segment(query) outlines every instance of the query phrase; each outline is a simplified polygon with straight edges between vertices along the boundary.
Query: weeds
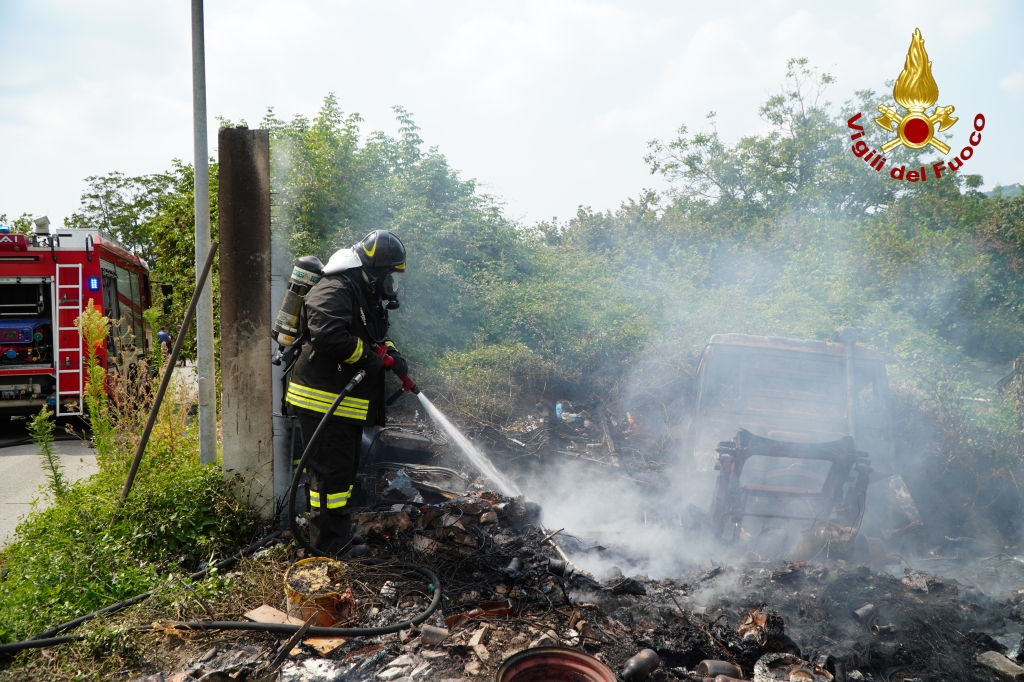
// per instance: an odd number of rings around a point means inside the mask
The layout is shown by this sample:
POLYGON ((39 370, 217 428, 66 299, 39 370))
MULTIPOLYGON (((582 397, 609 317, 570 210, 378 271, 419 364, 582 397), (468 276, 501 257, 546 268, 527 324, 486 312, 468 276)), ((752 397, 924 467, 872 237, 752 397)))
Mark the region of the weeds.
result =
POLYGON ((543 358, 522 344, 506 344, 481 347, 471 351, 449 351, 440 361, 437 368, 425 373, 425 385, 432 386, 431 393, 440 392, 439 397, 453 409, 476 418, 501 423, 509 421, 528 402, 530 406, 538 399, 559 397, 559 393, 569 382, 571 375, 543 358))
POLYGON ((75 320, 75 325, 79 328, 86 350, 86 375, 84 395, 85 410, 92 434, 92 444, 96 451, 98 464, 102 467, 109 464, 116 454, 116 437, 114 424, 110 412, 107 408, 107 373, 98 360, 97 351, 107 340, 110 330, 110 320, 94 307, 90 298, 81 316, 75 320))
POLYGON ((152 367, 161 368, 165 360, 163 344, 157 342, 158 335, 160 327, 159 320, 162 312, 158 308, 152 307, 143 311, 143 318, 150 327, 154 341, 150 350, 150 362, 152 367))
MULTIPOLYGON (((226 479, 219 468, 199 464, 198 429, 189 416, 196 399, 194 387, 180 380, 171 381, 130 496, 111 524, 126 471, 152 402, 148 366, 143 357, 131 368, 114 361, 104 370, 94 352, 108 337, 110 321, 89 305, 77 322, 88 347, 86 408, 100 471, 89 480, 66 484, 61 504, 33 512, 20 523, 11 542, 0 550, 0 643, 23 638, 46 628, 148 590, 161 583, 166 572, 191 573, 213 558, 221 557, 250 542, 259 522, 240 500, 235 479, 226 479)), ((109 643, 98 641, 92 650, 102 652, 109 643)))
POLYGON ((255 633, 224 633, 196 636, 178 634, 169 637, 155 633, 140 633, 133 628, 170 620, 234 620, 247 611, 263 604, 277 604, 281 602, 283 573, 294 558, 287 545, 276 545, 261 553, 260 558, 244 558, 229 573, 219 573, 215 568, 205 580, 191 581, 180 572, 164 575, 152 586, 153 596, 129 610, 99 618, 81 630, 87 639, 53 649, 33 650, 20 654, 14 669, 0 673, 0 682, 46 682, 111 679, 118 673, 129 679, 144 679, 149 671, 165 670, 184 659, 201 654, 217 643, 242 638, 253 639, 255 633))
POLYGON ((53 496, 57 499, 63 498, 67 494, 68 482, 64 475, 60 456, 52 451, 54 441, 52 417, 54 413, 44 406, 36 415, 29 420, 27 428, 34 443, 38 446, 43 468, 47 477, 47 486, 53 496))

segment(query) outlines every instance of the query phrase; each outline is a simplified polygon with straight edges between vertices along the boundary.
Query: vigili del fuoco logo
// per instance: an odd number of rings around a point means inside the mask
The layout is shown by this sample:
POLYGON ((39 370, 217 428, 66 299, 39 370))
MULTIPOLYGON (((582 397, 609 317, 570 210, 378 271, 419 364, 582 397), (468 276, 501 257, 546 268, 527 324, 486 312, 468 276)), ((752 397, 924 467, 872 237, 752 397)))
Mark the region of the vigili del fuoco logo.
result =
MULTIPOLYGON (((900 145, 916 150, 930 146, 943 155, 949 154, 952 148, 934 136, 939 132, 943 132, 953 127, 960 120, 953 116, 954 106, 935 106, 939 99, 939 92, 920 30, 915 29, 903 68, 893 88, 893 99, 906 113, 902 113, 895 107, 884 103, 877 106, 881 116, 873 120, 877 125, 895 136, 882 145, 881 151, 870 149, 863 139, 864 129, 858 122, 863 117, 860 112, 848 120, 848 127, 856 131, 850 136, 854 143, 851 148, 854 155, 863 160, 876 171, 882 171, 887 161, 884 155, 900 145)), ((927 181, 929 174, 937 180, 945 170, 957 171, 973 156, 974 148, 980 144, 985 121, 984 115, 978 112, 973 121, 973 130, 965 147, 947 163, 942 160, 915 170, 907 170, 905 165, 891 168, 890 175, 893 179, 912 182, 927 181)))

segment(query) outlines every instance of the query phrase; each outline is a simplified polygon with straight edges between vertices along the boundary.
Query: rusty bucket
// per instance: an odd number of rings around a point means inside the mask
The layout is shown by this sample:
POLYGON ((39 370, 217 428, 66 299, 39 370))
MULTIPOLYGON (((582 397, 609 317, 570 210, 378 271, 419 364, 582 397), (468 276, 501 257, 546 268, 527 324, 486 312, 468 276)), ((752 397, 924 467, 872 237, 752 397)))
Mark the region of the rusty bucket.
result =
POLYGON ((323 557, 311 557, 298 561, 285 571, 284 582, 288 615, 303 621, 315 615, 313 626, 329 627, 350 621, 355 613, 354 601, 351 590, 345 577, 345 565, 337 561, 323 557))
POLYGON ((503 662, 496 674, 496 682, 617 682, 613 671, 594 657, 574 649, 561 647, 541 647, 522 651, 511 656, 503 662))

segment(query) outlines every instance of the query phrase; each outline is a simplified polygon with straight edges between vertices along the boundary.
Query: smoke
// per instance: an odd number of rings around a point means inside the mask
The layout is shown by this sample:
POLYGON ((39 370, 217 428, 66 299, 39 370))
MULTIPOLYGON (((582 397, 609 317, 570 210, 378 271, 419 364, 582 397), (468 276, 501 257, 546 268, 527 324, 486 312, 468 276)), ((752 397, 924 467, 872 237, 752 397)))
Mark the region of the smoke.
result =
POLYGON ((697 530, 686 505, 702 500, 706 491, 699 481, 667 489, 663 481, 657 486, 642 484, 630 479, 627 473, 607 474, 596 470, 597 465, 567 462, 549 468, 540 476, 526 480, 527 495, 543 507, 543 525, 552 531, 563 527, 565 536, 574 536, 579 542, 559 540, 575 563, 599 578, 610 576, 614 566, 628 576, 639 572, 653 578, 675 576, 694 565, 720 560, 725 553, 711 542, 710 536, 697 530))
MULTIPOLYGON (((812 558, 799 553, 812 527, 808 522, 745 522, 743 542, 733 546, 713 539, 700 515, 708 510, 717 471, 695 472, 686 445, 696 388, 694 381, 701 350, 712 334, 734 332, 826 341, 838 326, 851 325, 861 329, 860 345, 875 348, 887 358, 889 397, 865 391, 863 409, 892 414, 891 456, 877 456, 856 556, 866 561, 866 541, 880 542, 889 556, 899 554, 909 567, 935 570, 935 556, 964 557, 1020 542, 1021 497, 1011 480, 1020 470, 1021 439, 998 423, 1003 397, 986 386, 1005 365, 995 364, 996 372, 983 372, 984 364, 965 353, 965 344, 979 352, 977 331, 936 322, 969 317, 964 299, 977 300, 977 282, 961 274, 952 278, 928 259, 936 256, 924 249, 898 272, 885 272, 888 262, 866 251, 862 229, 855 220, 833 220, 806 212, 780 218, 769 237, 754 244, 722 244, 710 253, 681 253, 644 277, 645 294, 655 293, 660 324, 647 340, 647 349, 623 374, 621 362, 604 367, 596 374, 622 377, 601 396, 621 419, 628 411, 642 426, 641 432, 619 438, 620 459, 638 451, 658 465, 639 483, 624 466, 616 472, 586 463, 561 463, 523 481, 528 495, 543 505, 545 526, 579 538, 565 544, 575 562, 599 577, 612 573, 612 567, 656 577, 674 576, 692 566, 752 558, 812 558), (909 490, 923 522, 912 523, 913 509, 899 506, 909 490), (908 303, 923 296, 930 304, 918 309, 908 303)), ((819 385, 798 385, 778 377, 775 389, 807 393, 809 412, 826 413, 829 399, 841 410, 819 442, 844 436, 844 395, 821 395, 819 385)), ((622 288, 638 286, 637 274, 625 265, 610 273, 622 288)), ((970 253, 958 253, 962 266, 981 268, 970 253)), ((737 429, 723 424, 720 440, 732 439, 737 429)), ((1002 347, 993 338, 988 348, 1002 347)))
MULTIPOLYGON (((753 137, 730 147, 712 134, 683 137, 659 148, 684 188, 665 198, 649 192, 604 215, 583 208, 568 224, 517 225, 503 215, 501 204, 458 176, 435 149, 409 154, 414 143, 376 135, 357 145, 354 124, 335 125, 338 158, 316 157, 308 121, 296 121, 273 145, 275 225, 287 231, 292 244, 324 246, 374 228, 394 229, 409 249, 409 271, 395 332, 434 399, 502 427, 518 421, 515 401, 524 415, 563 397, 580 403, 600 399, 622 421, 629 412, 640 426, 628 435, 614 434, 621 466, 600 468, 579 462, 519 478, 529 496, 545 505, 545 524, 582 538, 573 557, 598 572, 614 565, 664 576, 684 565, 741 556, 747 547, 763 556, 789 551, 777 533, 775 546, 758 531, 743 549, 706 540, 700 514, 707 510, 715 473, 694 475, 686 445, 700 353, 712 334, 729 332, 824 340, 839 326, 859 327, 862 343, 887 356, 894 455, 875 469, 901 475, 919 508, 925 528, 907 536, 880 538, 912 560, 933 551, 945 555, 960 551, 950 539, 972 536, 1003 546, 1020 542, 1022 514, 1015 482, 1022 477, 1024 419, 992 384, 1024 348, 1024 306, 1018 302, 1021 223, 1012 199, 985 200, 954 174, 912 186, 872 173, 848 151, 846 121, 814 107, 789 110, 795 97, 781 97, 765 105, 778 136, 753 137), (721 185, 714 202, 699 193, 700 178, 721 185)), ((870 128, 865 134, 876 148, 883 132, 870 128)), ((339 115, 318 120, 318 136, 339 115)), ((864 533, 882 533, 869 516, 864 533)), ((793 72, 798 90, 810 81, 793 72)), ((736 435, 723 424, 722 441, 736 435)))
POLYGON ((468 462, 490 480, 502 495, 513 497, 521 494, 520 489, 501 472, 497 470, 488 458, 463 434, 456 428, 444 414, 437 409, 424 393, 418 392, 417 397, 427 413, 452 441, 468 462))

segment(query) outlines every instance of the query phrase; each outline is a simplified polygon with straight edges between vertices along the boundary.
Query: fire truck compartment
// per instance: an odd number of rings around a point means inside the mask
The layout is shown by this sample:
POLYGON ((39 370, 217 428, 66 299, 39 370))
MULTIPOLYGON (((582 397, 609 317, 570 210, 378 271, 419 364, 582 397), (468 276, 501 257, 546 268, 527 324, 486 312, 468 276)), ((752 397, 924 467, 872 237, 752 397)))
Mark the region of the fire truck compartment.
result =
POLYGON ((39 281, 25 282, 26 278, 16 278, 21 281, 0 284, 0 319, 13 316, 21 317, 37 315, 42 315, 45 309, 46 292, 50 288, 44 285, 41 278, 33 278, 39 281))
POLYGON ((0 367, 11 365, 29 365, 43 363, 52 364, 51 325, 49 321, 37 319, 22 320, 0 319, 0 367))
POLYGON ((54 373, 53 335, 52 280, 48 277, 0 277, 0 420, 5 420, 11 415, 30 415, 46 404, 53 405, 56 388, 54 373))
POLYGON ((85 349, 76 321, 89 305, 103 312, 112 322, 108 341, 96 349, 96 360, 105 371, 129 375, 148 351, 148 329, 142 312, 151 305, 148 267, 145 262, 111 237, 95 230, 63 229, 57 232, 37 231, 30 235, 8 234, 0 242, 0 428, 12 415, 31 415, 47 404, 60 416, 80 415, 84 403, 85 349))

